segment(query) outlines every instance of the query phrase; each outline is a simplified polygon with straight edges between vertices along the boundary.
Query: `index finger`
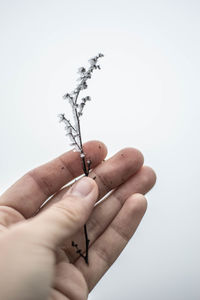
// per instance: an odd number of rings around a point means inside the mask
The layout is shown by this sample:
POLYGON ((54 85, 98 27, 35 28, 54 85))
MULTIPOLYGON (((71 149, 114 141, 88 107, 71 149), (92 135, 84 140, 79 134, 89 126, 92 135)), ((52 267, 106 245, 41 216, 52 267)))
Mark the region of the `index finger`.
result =
MULTIPOLYGON (((5 192, 0 198, 0 205, 11 207, 15 209, 19 212, 26 218, 33 216, 43 203, 47 199, 70 181, 83 173, 82 164, 79 158, 80 154, 71 150, 51 161, 28 172, 5 192)), ((96 166, 106 157, 107 151, 106 146, 102 142, 96 141, 90 141, 83 145, 87 160, 91 160, 91 166, 92 168, 96 166)))

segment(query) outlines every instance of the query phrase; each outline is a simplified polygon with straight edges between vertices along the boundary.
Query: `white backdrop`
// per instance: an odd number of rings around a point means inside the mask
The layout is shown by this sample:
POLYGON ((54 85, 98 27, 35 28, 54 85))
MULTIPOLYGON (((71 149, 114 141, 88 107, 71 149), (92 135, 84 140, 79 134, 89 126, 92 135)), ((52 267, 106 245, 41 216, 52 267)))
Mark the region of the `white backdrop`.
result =
POLYGON ((199 280, 200 276, 200 229, 199 174, 200 152, 199 133, 200 125, 199 118, 200 18, 200 2, 196 0, 151 1, 77 0, 70 1, 64 0, 0 0, 0 36, 1 40, 0 55, 0 139, 1 143, 0 154, 0 188, 1 192, 28 170, 49 160, 65 151, 69 148, 64 136, 63 126, 58 123, 57 114, 66 110, 61 96, 74 88, 77 68, 87 64, 87 59, 101 51, 106 55, 101 61, 102 70, 95 73, 89 84, 88 94, 94 99, 86 107, 82 129, 84 140, 99 139, 107 144, 110 156, 121 148, 131 146, 138 148, 144 153, 145 163, 152 166, 156 171, 158 178, 156 187, 147 196, 149 204, 147 213, 140 227, 121 256, 91 294, 89 299, 164 300, 196 300, 200 298, 199 280))

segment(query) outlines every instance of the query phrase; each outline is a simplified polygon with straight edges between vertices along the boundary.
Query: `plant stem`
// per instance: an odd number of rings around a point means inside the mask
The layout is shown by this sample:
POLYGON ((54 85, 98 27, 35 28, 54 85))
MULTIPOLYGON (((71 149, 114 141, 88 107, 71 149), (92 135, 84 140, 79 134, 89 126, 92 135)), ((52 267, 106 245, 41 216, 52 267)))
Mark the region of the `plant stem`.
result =
POLYGON ((85 261, 87 265, 89 265, 88 252, 89 248, 89 244, 90 240, 88 238, 87 227, 85 223, 84 225, 84 231, 86 246, 86 250, 85 261))
MULTIPOLYGON (((80 125, 80 121, 77 110, 75 107, 75 112, 77 120, 79 136, 80 143, 81 153, 82 154, 85 156, 81 157, 83 165, 83 169, 85 176, 88 176, 89 172, 89 170, 88 170, 86 165, 85 154, 83 149, 81 133, 80 125)), ((84 228, 85 242, 85 246, 86 250, 85 259, 86 264, 89 264, 88 254, 89 248, 89 244, 90 240, 88 238, 87 228, 86 224, 84 224, 84 228)))

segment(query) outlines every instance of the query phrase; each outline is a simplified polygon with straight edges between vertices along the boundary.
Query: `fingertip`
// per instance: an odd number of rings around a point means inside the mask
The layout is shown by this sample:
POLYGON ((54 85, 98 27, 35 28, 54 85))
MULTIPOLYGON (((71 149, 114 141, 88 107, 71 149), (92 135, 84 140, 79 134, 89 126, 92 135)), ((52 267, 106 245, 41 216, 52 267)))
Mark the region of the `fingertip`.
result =
POLYGON ((121 159, 126 158, 128 158, 130 160, 130 164, 134 164, 137 170, 139 170, 142 166, 144 162, 144 157, 141 151, 135 148, 129 147, 127 147, 123 149, 119 152, 121 159))
POLYGON ((129 206, 130 210, 135 211, 133 212, 137 213, 142 216, 144 215, 147 209, 148 204, 147 200, 145 196, 139 193, 136 193, 132 195, 126 201, 129 206))
POLYGON ((98 188, 96 183, 92 178, 84 176, 73 184, 69 190, 63 195, 63 198, 66 198, 70 196, 76 197, 80 197, 85 199, 84 201, 88 199, 88 201, 93 201, 95 204, 98 194, 98 188))
POLYGON ((143 174, 143 182, 147 185, 149 190, 155 185, 157 178, 157 176, 155 172, 151 167, 147 166, 143 166, 142 168, 143 174))
POLYGON ((84 143, 83 147, 85 151, 98 153, 99 156, 102 161, 105 157, 106 157, 108 152, 107 147, 103 142, 97 140, 93 140, 91 141, 87 141, 89 142, 84 143))

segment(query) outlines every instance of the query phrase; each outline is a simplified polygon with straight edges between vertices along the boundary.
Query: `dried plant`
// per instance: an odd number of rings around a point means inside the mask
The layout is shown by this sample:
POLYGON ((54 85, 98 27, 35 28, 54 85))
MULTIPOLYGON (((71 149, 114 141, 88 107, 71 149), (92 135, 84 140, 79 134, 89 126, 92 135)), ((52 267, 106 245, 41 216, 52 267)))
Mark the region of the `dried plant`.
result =
MULTIPOLYGON (((88 176, 92 162, 86 159, 86 156, 83 149, 81 133, 80 118, 83 114, 83 111, 87 101, 91 100, 90 96, 83 97, 80 101, 79 98, 80 92, 88 88, 87 82, 92 76, 93 71, 96 69, 100 69, 100 65, 98 65, 98 59, 104 56, 103 54, 99 53, 98 55, 90 59, 89 62, 90 65, 87 71, 84 67, 79 68, 78 71, 80 77, 76 80, 79 82, 76 88, 70 93, 66 93, 63 98, 68 101, 71 106, 72 111, 73 115, 73 121, 65 117, 65 114, 59 114, 60 122, 65 123, 66 136, 70 139, 70 144, 74 149, 72 150, 80 152, 80 156, 82 163, 82 165, 85 176, 88 176)), ((74 247, 77 253, 85 260, 86 264, 90 263, 89 262, 88 258, 89 242, 86 224, 84 225, 85 245, 85 255, 83 252, 78 246, 79 245, 72 240, 72 247, 74 247)))

